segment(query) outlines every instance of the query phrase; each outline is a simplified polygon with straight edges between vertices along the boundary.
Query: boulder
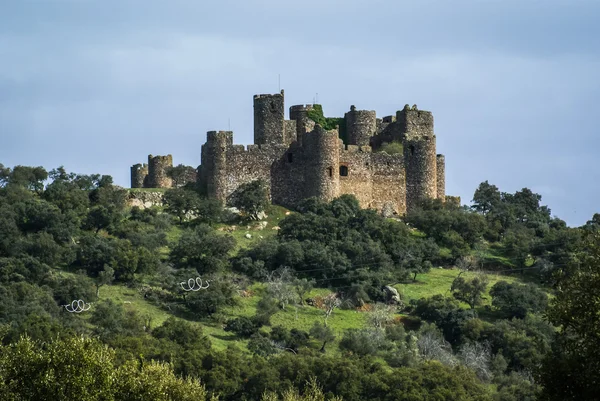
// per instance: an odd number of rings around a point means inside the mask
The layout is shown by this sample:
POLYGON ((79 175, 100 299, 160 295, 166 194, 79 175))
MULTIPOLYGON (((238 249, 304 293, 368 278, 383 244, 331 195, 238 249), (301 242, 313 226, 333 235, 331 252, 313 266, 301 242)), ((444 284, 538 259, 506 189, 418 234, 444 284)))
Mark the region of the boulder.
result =
POLYGON ((400 295, 397 290, 393 287, 391 286, 384 286, 383 289, 384 292, 386 297, 386 300, 393 303, 400 304, 402 303, 400 295))

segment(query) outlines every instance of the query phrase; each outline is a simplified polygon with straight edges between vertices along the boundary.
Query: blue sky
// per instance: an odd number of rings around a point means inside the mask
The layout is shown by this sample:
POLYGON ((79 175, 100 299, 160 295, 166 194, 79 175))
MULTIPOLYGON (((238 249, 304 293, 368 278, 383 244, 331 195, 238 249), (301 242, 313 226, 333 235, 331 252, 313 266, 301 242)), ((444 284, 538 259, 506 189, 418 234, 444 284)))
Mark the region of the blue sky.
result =
POLYGON ((129 165, 146 160, 148 154, 173 154, 175 162, 198 166, 206 131, 227 129, 230 121, 237 143, 252 143, 252 94, 278 92, 278 75, 286 94, 286 106, 312 102, 316 92, 327 116, 342 116, 352 103, 360 109, 375 109, 379 116, 390 115, 407 103, 434 112, 438 151, 446 155, 447 193, 459 195, 468 203, 479 183, 486 180, 511 193, 526 186, 541 194, 554 213, 572 225, 581 225, 600 209, 600 171, 596 156, 600 143, 596 121, 600 103, 600 2, 593 0, 411 0, 302 0, 190 1, 174 0, 1 0, 0 9, 0 164, 42 165, 49 169, 62 165, 74 172, 111 174, 119 185, 129 186, 129 165))

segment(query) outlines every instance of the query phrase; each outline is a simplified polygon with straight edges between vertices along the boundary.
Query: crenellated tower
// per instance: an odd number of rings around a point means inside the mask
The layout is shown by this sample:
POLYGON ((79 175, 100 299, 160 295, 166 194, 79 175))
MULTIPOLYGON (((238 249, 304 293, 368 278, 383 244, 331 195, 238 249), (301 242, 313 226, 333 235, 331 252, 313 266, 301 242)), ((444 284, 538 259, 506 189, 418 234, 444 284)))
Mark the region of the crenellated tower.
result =
POLYGON ((340 164, 339 156, 340 150, 343 145, 337 130, 326 131, 320 125, 316 125, 314 130, 305 134, 303 140, 304 154, 307 161, 305 168, 305 197, 317 197, 324 201, 330 201, 339 195, 340 191, 340 176, 339 172, 340 164))
POLYGON ((173 168, 173 162, 172 155, 158 156, 148 155, 148 172, 147 181, 144 186, 150 188, 172 188, 172 179, 167 175, 168 169, 173 168))
POLYGON ((285 132, 285 125, 284 92, 282 89, 280 94, 262 94, 254 96, 254 143, 258 145, 281 145, 286 143, 285 132))
POLYGON ((352 145, 365 146, 369 146, 371 137, 376 134, 377 124, 376 112, 367 110, 356 110, 356 106, 352 105, 349 112, 346 112, 344 117, 346 122, 347 144, 352 145))
POLYGON ((208 131, 206 143, 201 147, 201 155, 202 165, 199 176, 199 183, 201 188, 209 197, 217 199, 223 202, 226 200, 227 192, 227 152, 233 145, 233 131, 208 131))
POLYGON ((146 163, 142 164, 143 163, 139 163, 132 166, 130 171, 131 173, 131 188, 144 188, 145 184, 147 180, 148 172, 148 166, 146 163))
POLYGON ((411 109, 407 104, 403 110, 397 111, 396 122, 403 133, 403 147, 406 177, 406 198, 407 212, 415 207, 426 198, 436 199, 437 195, 437 178, 436 139, 433 130, 433 117, 431 112, 418 110, 415 104, 411 109))

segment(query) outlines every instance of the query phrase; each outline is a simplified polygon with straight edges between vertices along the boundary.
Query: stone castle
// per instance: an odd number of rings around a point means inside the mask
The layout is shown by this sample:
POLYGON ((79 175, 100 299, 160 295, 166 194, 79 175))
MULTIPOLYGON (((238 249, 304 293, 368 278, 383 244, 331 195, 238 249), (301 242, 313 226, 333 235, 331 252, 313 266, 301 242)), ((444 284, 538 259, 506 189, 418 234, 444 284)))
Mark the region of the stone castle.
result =
MULTIPOLYGON (((354 194, 363 207, 374 208, 388 215, 395 214, 402 215, 426 198, 437 198, 445 200, 445 157, 436 153, 436 138, 434 134, 432 113, 407 105, 394 116, 377 118, 375 111, 357 110, 353 105, 343 118, 323 118, 321 105, 298 105, 290 107, 289 120, 285 120, 284 90, 276 94, 254 95, 254 145, 233 145, 233 133, 229 131, 209 131, 201 152, 201 164, 197 170, 197 183, 208 196, 224 201, 242 184, 262 178, 268 185, 272 203, 291 207, 301 200, 312 196, 327 201, 344 194, 354 194), (396 144, 395 150, 401 149, 399 153, 389 154, 384 150, 389 143, 396 144), (335 129, 323 128, 333 124, 335 129)), ((173 186, 165 171, 173 165, 171 156, 150 156, 147 164, 136 164, 131 169, 131 188, 163 188, 173 186)))

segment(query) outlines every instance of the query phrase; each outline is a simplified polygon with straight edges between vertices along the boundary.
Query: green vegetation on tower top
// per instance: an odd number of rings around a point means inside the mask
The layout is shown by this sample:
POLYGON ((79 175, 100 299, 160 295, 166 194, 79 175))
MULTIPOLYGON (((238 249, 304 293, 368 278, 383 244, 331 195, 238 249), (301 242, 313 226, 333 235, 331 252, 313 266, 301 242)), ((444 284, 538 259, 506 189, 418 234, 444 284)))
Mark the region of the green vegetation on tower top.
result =
POLYGON ((307 111, 307 116, 317 124, 327 130, 331 130, 339 128, 339 136, 345 143, 347 142, 346 125, 344 118, 336 117, 325 117, 323 111, 322 105, 318 104, 314 104, 312 109, 307 111))

